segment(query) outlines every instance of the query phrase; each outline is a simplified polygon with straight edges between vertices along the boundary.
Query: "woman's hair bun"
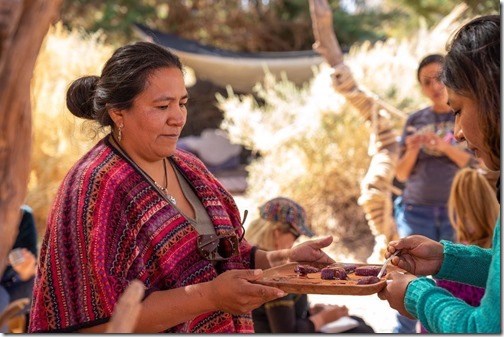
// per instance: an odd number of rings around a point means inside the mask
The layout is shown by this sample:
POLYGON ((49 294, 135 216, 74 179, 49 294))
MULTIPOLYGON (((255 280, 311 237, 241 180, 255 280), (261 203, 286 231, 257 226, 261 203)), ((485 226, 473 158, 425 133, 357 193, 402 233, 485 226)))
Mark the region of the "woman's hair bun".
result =
POLYGON ((67 107, 71 113, 77 117, 91 120, 95 119, 94 102, 94 95, 99 77, 97 76, 85 76, 76 80, 72 83, 67 91, 66 102, 67 107))

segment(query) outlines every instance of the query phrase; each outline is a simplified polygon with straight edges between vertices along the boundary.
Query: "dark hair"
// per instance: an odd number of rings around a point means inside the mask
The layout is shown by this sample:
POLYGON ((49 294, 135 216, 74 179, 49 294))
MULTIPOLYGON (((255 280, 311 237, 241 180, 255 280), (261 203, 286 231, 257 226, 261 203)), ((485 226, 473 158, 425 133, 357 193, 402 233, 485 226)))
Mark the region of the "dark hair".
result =
POLYGON ((100 76, 84 76, 74 81, 70 86, 67 92, 66 101, 67 106, 71 113, 78 117, 98 121, 101 126, 112 126, 113 122, 108 113, 107 108, 127 109, 131 107, 135 97, 145 89, 149 77, 156 69, 167 67, 176 67, 183 72, 183 66, 178 57, 164 48, 156 44, 148 42, 138 42, 126 45, 117 49, 106 63, 100 76))
POLYGON ((442 79, 446 86, 459 95, 473 99, 477 105, 479 126, 483 133, 485 146, 493 156, 492 160, 500 166, 500 111, 501 103, 500 80, 500 37, 500 15, 488 15, 473 19, 458 30, 447 46, 448 53, 445 60, 445 64, 442 75, 442 79))
POLYGON ((439 54, 432 54, 425 56, 421 61, 417 69, 417 78, 420 83, 420 73, 421 71, 424 67, 433 63, 437 63, 441 65, 445 64, 444 63, 444 56, 439 54))

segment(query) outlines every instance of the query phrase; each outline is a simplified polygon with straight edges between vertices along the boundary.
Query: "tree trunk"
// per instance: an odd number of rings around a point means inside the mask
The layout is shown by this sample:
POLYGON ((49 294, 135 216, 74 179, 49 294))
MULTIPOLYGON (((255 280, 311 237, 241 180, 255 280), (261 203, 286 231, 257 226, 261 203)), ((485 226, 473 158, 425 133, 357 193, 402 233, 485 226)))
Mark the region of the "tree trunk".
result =
POLYGON ((2 235, 0 237, 0 275, 4 270, 6 263, 6 258, 13 244, 18 231, 18 225, 20 221, 20 207, 25 200, 30 166, 32 137, 31 132, 31 105, 30 84, 35 64, 41 45, 50 25, 57 17, 61 0, 0 0, 0 153, 0 223, 2 235))

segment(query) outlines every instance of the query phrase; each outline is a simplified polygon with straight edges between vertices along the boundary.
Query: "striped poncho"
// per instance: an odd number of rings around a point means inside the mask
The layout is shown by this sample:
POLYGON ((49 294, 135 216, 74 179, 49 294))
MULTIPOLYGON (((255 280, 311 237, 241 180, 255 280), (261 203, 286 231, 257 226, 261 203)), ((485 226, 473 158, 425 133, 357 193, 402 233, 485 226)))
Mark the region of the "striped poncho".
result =
MULTIPOLYGON (((55 197, 48 219, 47 227, 41 248, 38 271, 36 277, 30 321, 29 332, 59 332, 72 331, 107 322, 119 297, 132 279, 139 279, 145 284, 147 296, 155 296, 155 291, 177 288, 212 280, 225 270, 251 268, 252 247, 244 240, 240 244, 240 255, 215 266, 200 256, 195 246, 198 234, 189 222, 170 204, 104 138, 72 167, 64 179, 55 197)), ((178 149, 170 159, 187 178, 208 213, 217 233, 223 233, 240 227, 240 216, 233 198, 196 157, 178 149)), ((169 332, 207 333, 236 332, 253 332, 253 325, 250 313, 236 316, 218 311, 202 314, 194 319, 171 328, 169 332)))

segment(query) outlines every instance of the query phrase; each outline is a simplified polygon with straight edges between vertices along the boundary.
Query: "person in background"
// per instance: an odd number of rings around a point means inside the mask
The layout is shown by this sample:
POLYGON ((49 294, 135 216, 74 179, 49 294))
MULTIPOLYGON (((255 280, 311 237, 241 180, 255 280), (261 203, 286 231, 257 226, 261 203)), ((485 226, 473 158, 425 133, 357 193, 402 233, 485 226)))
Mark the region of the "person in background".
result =
MULTIPOLYGON (((383 290, 378 293, 380 299, 387 300, 391 307, 410 318, 418 318, 427 331, 434 333, 501 333, 501 252, 500 213, 493 231, 491 248, 484 248, 474 245, 456 244, 446 240, 439 242, 420 235, 414 235, 389 243, 387 257, 399 250, 399 255, 392 258, 392 263, 408 272, 404 274, 392 272, 386 277, 391 280, 383 290), (485 292, 479 306, 474 307, 455 297, 445 289, 438 287, 433 279, 424 276, 431 275, 440 280, 450 280, 485 288, 485 292)), ((500 67, 501 53, 501 20, 499 15, 489 15, 476 18, 465 24, 458 30, 449 44, 446 58, 441 77, 447 88, 449 104, 456 118, 455 129, 455 136, 459 142, 466 141, 468 146, 483 162, 487 168, 493 171, 500 171, 501 89, 501 71, 500 67)), ((497 199, 500 204, 500 176, 497 182, 497 199)))
MULTIPOLYGON (((417 76, 422 92, 433 104, 410 115, 407 120, 400 141, 400 156, 396 169, 396 179, 404 185, 402 195, 396 198, 394 202, 394 216, 399 237, 404 237, 416 234, 423 235, 437 241, 454 239, 454 232, 450 223, 446 206, 453 177, 459 169, 472 163, 471 156, 462 146, 457 144, 453 132, 455 117, 452 113, 447 103, 448 99, 446 88, 439 78, 444 62, 444 56, 437 54, 432 54, 424 57, 419 64, 417 71, 417 76)), ((401 315, 397 315, 397 325, 394 330, 395 333, 415 333, 416 320, 410 320, 401 315)))
POLYGON ((290 249, 268 252, 255 248, 244 239, 243 221, 233 197, 194 155, 175 147, 187 118, 187 106, 189 99, 184 80, 183 67, 178 57, 163 47, 151 42, 136 42, 117 49, 106 63, 100 76, 85 76, 73 81, 67 92, 67 108, 77 117, 92 120, 110 132, 76 162, 64 178, 53 200, 41 249, 34 289, 29 332, 63 332, 78 331, 88 333, 105 332, 117 301, 132 280, 139 279, 145 286, 145 296, 134 333, 172 332, 181 333, 253 333, 251 310, 270 300, 285 296, 282 290, 252 282, 262 277, 262 270, 291 261, 333 261, 321 249, 332 243, 332 236, 302 243, 290 249))
MULTIPOLYGON (((493 230, 500 213, 500 207, 495 197, 495 192, 484 175, 479 169, 464 168, 455 175, 451 189, 448 205, 450 220, 455 231, 456 237, 456 242, 468 245, 469 244, 476 245, 483 248, 491 248, 493 230)), ((440 287, 446 289, 456 297, 461 299, 470 305, 475 307, 479 306, 485 291, 483 288, 448 280, 436 280, 436 284, 440 287)), ((421 332, 426 332, 422 325, 421 332)))
POLYGON ((449 201, 448 203, 449 217, 456 234, 456 241, 463 244, 473 244, 485 248, 491 248, 492 239, 492 235, 495 225, 500 213, 500 207, 495 195, 494 189, 490 186, 485 174, 478 169, 464 168, 456 174, 451 188, 449 201))
MULTIPOLYGON (((0 283, 0 302, 6 305, 18 299, 27 298, 31 301, 35 275, 36 271, 36 261, 38 253, 37 243, 38 239, 36 227, 32 209, 26 205, 21 205, 21 220, 19 224, 19 231, 9 256, 9 264, 2 275, 0 283)), ((24 309, 25 321, 24 331, 26 331, 28 323, 30 304, 24 309)), ((0 332, 8 332, 6 327, 0 327, 0 332)))
MULTIPOLYGON (((346 306, 318 304, 310 307, 307 294, 289 294, 284 297, 268 302, 252 311, 254 326, 256 333, 307 333, 320 332, 320 328, 328 323, 350 315, 346 306)), ((245 236, 250 243, 258 245, 262 249, 267 250, 290 249, 297 238, 302 235, 313 238, 314 234, 307 224, 306 213, 302 206, 290 199, 278 196, 259 207, 259 217, 251 222, 248 227, 245 236)), ((351 316, 359 325, 343 332, 352 333, 371 333, 375 331, 364 322, 362 318, 355 316, 351 316)))

